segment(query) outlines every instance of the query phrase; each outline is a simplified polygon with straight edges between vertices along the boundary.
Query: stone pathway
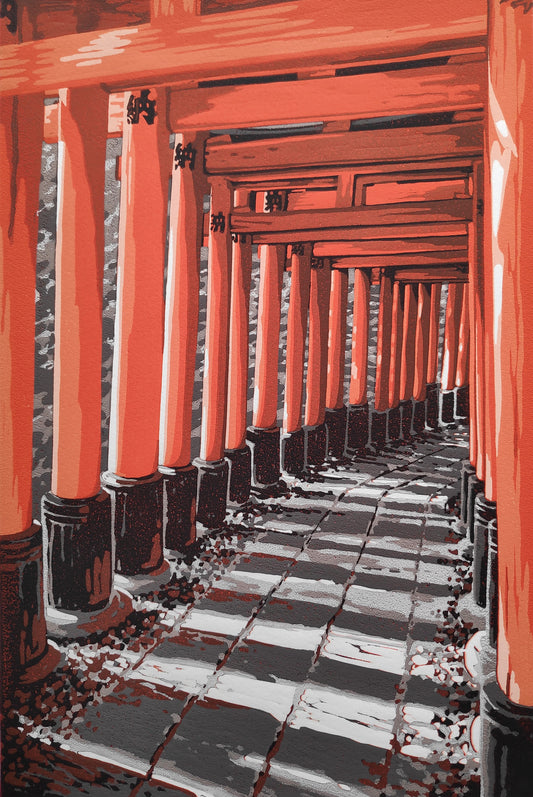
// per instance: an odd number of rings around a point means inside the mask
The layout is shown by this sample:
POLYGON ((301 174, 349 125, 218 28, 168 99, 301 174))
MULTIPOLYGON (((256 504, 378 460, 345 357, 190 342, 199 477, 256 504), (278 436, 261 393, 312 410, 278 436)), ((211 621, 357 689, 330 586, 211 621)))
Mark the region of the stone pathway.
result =
POLYGON ((376 797, 479 794, 476 756, 469 731, 478 708, 478 693, 463 665, 464 644, 478 628, 471 611, 460 612, 469 601, 470 578, 468 550, 455 513, 461 463, 467 452, 465 436, 456 432, 352 463, 345 462, 317 472, 310 481, 290 480, 285 494, 255 497, 244 510, 230 512, 225 533, 201 539, 185 560, 172 559, 172 580, 145 586, 133 600, 133 612, 111 630, 82 639, 61 641, 62 663, 40 688, 20 690, 7 712, 4 770, 4 795, 130 795, 148 797, 171 795, 293 797, 341 796, 376 797))

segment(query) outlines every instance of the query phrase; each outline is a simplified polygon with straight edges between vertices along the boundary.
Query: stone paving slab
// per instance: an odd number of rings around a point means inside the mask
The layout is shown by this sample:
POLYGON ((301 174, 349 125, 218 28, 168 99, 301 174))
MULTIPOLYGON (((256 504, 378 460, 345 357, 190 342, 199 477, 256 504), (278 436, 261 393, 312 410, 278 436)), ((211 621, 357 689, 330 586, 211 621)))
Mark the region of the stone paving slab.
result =
POLYGON ((460 621, 459 593, 470 585, 466 549, 454 510, 466 441, 456 432, 447 442, 434 436, 414 446, 321 470, 314 481, 287 479, 287 493, 275 496, 254 495, 248 507, 230 511, 225 533, 199 540, 193 556, 171 559, 172 580, 134 598, 134 612, 124 625, 85 642, 63 641, 63 662, 38 693, 23 695, 11 711, 7 795, 30 794, 71 797, 78 794, 187 795, 194 797, 340 795, 383 797, 406 793, 430 797, 441 784, 458 796, 477 779, 477 758, 468 738, 479 695, 461 663, 465 643, 478 626, 460 621))

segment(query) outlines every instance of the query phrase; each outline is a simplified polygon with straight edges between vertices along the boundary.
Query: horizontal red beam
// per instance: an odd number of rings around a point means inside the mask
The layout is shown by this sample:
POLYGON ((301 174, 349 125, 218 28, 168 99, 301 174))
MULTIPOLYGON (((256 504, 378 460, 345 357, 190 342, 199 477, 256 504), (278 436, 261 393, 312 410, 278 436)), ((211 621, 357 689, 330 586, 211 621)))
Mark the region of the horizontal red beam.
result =
POLYGON ((361 119, 398 114, 415 114, 481 108, 485 103, 486 62, 481 54, 456 58, 455 62, 442 65, 337 77, 318 78, 256 85, 235 85, 172 91, 170 105, 170 124, 173 130, 221 129, 343 119, 361 119))
POLYGON ((453 236, 387 239, 381 240, 324 242, 316 243, 314 247, 314 255, 318 257, 366 257, 378 255, 393 255, 413 253, 452 252, 459 252, 466 253, 468 248, 466 235, 453 236))
POLYGON ((427 237, 443 235, 466 235, 467 229, 467 223, 438 223, 426 222, 419 224, 399 224, 383 226, 320 229, 320 231, 315 231, 315 236, 311 235, 309 230, 297 230, 276 232, 254 233, 253 238, 256 244, 271 243, 288 244, 308 241, 318 237, 320 241, 325 243, 334 242, 367 241, 378 241, 384 239, 397 239, 403 235, 407 237, 427 237))
POLYGON ((468 259, 468 251, 451 251, 449 252, 415 253, 382 255, 381 256, 355 257, 351 256, 347 257, 333 258, 334 265, 337 267, 344 267, 371 268, 378 267, 382 268, 404 266, 423 266, 429 268, 440 268, 444 265, 453 264, 467 265, 468 259))

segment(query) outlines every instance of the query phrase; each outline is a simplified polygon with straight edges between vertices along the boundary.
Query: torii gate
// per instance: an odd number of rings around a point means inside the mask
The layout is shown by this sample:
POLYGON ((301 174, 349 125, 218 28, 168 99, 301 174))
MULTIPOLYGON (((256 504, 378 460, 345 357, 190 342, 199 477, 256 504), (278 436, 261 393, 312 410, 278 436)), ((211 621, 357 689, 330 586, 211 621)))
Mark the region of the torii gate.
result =
MULTIPOLYGON (((181 307, 180 280, 191 274, 180 265, 196 256, 201 230, 198 190, 188 172, 195 131, 235 126, 321 120, 335 123, 395 114, 476 112, 482 103, 487 109, 483 177, 480 163, 474 168, 472 215, 481 216, 485 194, 485 225, 469 220, 471 363, 472 476, 467 479, 470 493, 483 486, 474 515, 479 528, 498 510, 498 603, 497 678, 486 684, 483 707, 489 742, 484 749, 483 793, 528 794, 530 778, 527 766, 533 746, 532 603, 529 576, 533 555, 528 525, 533 501, 529 483, 533 308, 529 270, 533 240, 529 187, 533 182, 533 28, 530 1, 489 2, 488 92, 483 80, 486 12, 479 0, 455 0, 433 7, 417 7, 417 26, 410 25, 408 1, 358 9, 356 24, 348 19, 340 34, 329 20, 347 17, 344 4, 299 1, 193 18, 182 4, 153 2, 151 22, 115 31, 76 33, 35 42, 28 15, 2 20, 2 86, 1 149, 7 168, 2 171, 3 301, 2 350, 6 365, 1 388, 2 414, 12 422, 3 427, 2 577, 4 677, 8 683, 24 670, 26 679, 46 670, 47 645, 41 582, 42 548, 39 529, 31 520, 31 443, 36 215, 44 118, 43 92, 60 93, 59 134, 64 150, 57 264, 58 288, 54 479, 49 509, 60 523, 91 520, 97 545, 85 553, 88 589, 76 599, 97 606, 105 603, 112 577, 110 517, 117 528, 137 511, 137 525, 123 528, 137 546, 119 546, 119 566, 125 571, 156 568, 162 560, 162 534, 154 506, 161 481, 158 464, 180 482, 188 479, 186 421, 176 423, 174 348, 192 337, 194 306, 181 307), (123 182, 128 185, 121 214, 119 305, 109 475, 103 480, 114 504, 99 489, 101 295, 101 226, 108 92, 134 91, 124 126, 123 182), (171 266, 164 332, 162 288, 166 215, 166 181, 171 170, 168 131, 182 135, 174 154, 171 266), (153 280, 140 280, 139 269, 149 258, 153 280), (256 83, 229 88, 223 83, 241 77, 256 83), (192 102, 180 125, 174 110, 192 102), (384 47, 382 19, 386 19, 392 35, 384 47), (169 119, 160 109, 169 91, 169 119), (258 107, 274 109, 257 121, 258 107), (181 325, 180 335, 168 335, 174 324, 181 325), (163 375, 163 412, 158 384, 163 375), (272 24, 285 35, 272 35, 272 24), (435 93, 426 89, 436 79, 435 93)), ((231 237, 220 228, 232 210, 227 164, 211 179, 210 290, 213 318, 226 317, 231 237)), ((218 423, 216 408, 225 397, 227 373, 220 357, 210 362, 202 451, 204 463, 224 462, 224 423, 218 423)), ((222 351, 228 339, 229 323, 208 331, 208 347, 222 351)), ((393 146, 413 146, 424 156, 424 135, 410 140, 396 129, 393 146)), ((291 152, 291 164, 306 171, 313 144, 291 152)), ((204 485, 218 484, 225 464, 205 469, 204 485)), ((445 149, 461 154, 464 138, 451 136, 445 149)), ((370 161, 380 157, 374 130, 367 149, 370 161)), ((450 307, 449 335, 457 325, 458 298, 450 307)), ((382 279, 392 308, 395 300, 387 274, 382 279)), ((342 226, 356 225, 349 212, 342 226)), ((317 230, 316 216, 306 230, 317 230)))

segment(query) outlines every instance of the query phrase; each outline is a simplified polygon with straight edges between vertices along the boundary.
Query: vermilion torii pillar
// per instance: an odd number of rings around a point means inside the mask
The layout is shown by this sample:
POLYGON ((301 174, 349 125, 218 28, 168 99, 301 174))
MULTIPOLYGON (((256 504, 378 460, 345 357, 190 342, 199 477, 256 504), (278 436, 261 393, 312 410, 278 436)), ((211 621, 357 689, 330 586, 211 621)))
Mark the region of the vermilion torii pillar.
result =
POLYGON ((328 362, 327 369, 326 404, 326 422, 328 434, 328 454, 336 458, 342 457, 345 451, 347 414, 344 402, 344 376, 346 352, 347 307, 348 287, 348 270, 341 268, 333 268, 331 272, 331 284, 329 306, 328 362))
POLYGON ((441 416, 442 423, 449 424, 454 423, 455 381, 459 343, 459 330, 461 318, 463 285, 456 283, 449 283, 446 309, 443 348, 441 384, 442 391, 441 416))
POLYGON ((403 440, 409 440, 412 435, 413 409, 413 392, 415 361, 416 322, 418 303, 418 293, 416 284, 408 283, 405 287, 402 343, 401 358, 400 396, 402 435, 403 440))
POLYGON ((494 342, 496 469, 498 488, 497 505, 498 535, 498 582, 499 604, 496 679, 485 684, 482 705, 482 717, 486 725, 482 755, 482 787, 484 797, 506 794, 523 797, 531 792, 533 749, 533 677, 531 663, 533 644, 533 594, 530 577, 533 570, 533 538, 531 532, 533 501, 531 478, 533 450, 533 212, 531 189, 533 183, 533 8, 530 2, 501 3, 489 2, 489 64, 488 155, 490 159, 491 191, 492 225, 492 257, 484 262, 493 288, 493 338, 494 342))
POLYGON ((371 438, 373 445, 378 448, 384 445, 387 435, 387 418, 389 406, 389 387, 390 349, 392 325, 393 293, 393 279, 385 272, 381 275, 378 323, 374 411, 371 420, 371 438))
POLYGON ((441 283, 432 283, 431 288, 428 355, 427 382, 426 393, 427 397, 426 420, 427 426, 431 429, 437 429, 439 424, 439 388, 437 384, 439 348, 440 307, 442 287, 441 283))
POLYGON ((430 309, 431 294, 429 285, 421 282, 418 287, 418 295, 417 316, 415 340, 415 364, 413 386, 413 398, 415 403, 413 413, 413 430, 420 434, 425 430, 426 401, 426 387, 429 341, 430 309))
POLYGON ((470 329, 468 312, 469 308, 468 285, 462 285, 462 300, 461 313, 458 338, 458 348, 455 379, 456 398, 455 405, 455 416, 457 421, 466 422, 468 416, 469 394, 469 363, 470 341, 470 329))
POLYGON ((9 696, 21 674, 27 678, 41 665, 44 676, 47 665, 47 642, 42 583, 42 537, 40 525, 32 520, 32 436, 34 381, 35 294, 41 146, 43 131, 43 98, 40 94, 0 99, 0 150, 3 166, 0 176, 2 200, 0 204, 2 244, 0 263, 0 290, 2 305, 2 323, 0 327, 0 346, 2 365, 0 384, 0 410, 3 421, 0 427, 2 451, 0 521, 0 570, 2 697, 9 696))
POLYGON ((127 576, 157 570, 163 564, 161 477, 157 470, 158 460, 164 318, 163 282, 167 217, 168 183, 171 171, 171 153, 164 112, 164 95, 159 91, 143 90, 139 93, 128 94, 123 126, 122 165, 115 341, 113 364, 108 471, 102 475, 102 484, 112 497, 112 519, 116 543, 117 570, 127 576))
POLYGON ((327 453, 327 432, 325 421, 328 351, 329 305, 331 282, 331 268, 329 258, 312 258, 311 265, 309 309, 309 337, 304 428, 305 466, 318 466, 323 463, 327 453))
MULTIPOLYGON (((233 234, 230 315, 229 362, 225 454, 230 466, 228 496, 229 500, 242 504, 249 498, 251 482, 251 451, 246 442, 249 347, 249 310, 252 264, 252 248, 251 237, 244 234, 233 234)), ((248 199, 248 192, 235 191, 235 207, 248 199)))
POLYGON ((159 455, 159 470, 163 477, 163 518, 165 546, 169 549, 183 551, 196 537, 195 515, 196 511, 197 469, 191 462, 192 405, 196 349, 197 345, 200 283, 199 274, 202 237, 204 176, 202 172, 201 155, 202 137, 193 133, 187 135, 176 133, 175 138, 171 189, 166 294, 159 455))
POLYGON ((58 133, 59 143, 57 234, 55 271, 56 277, 53 424, 53 459, 51 492, 43 497, 43 518, 48 534, 48 593, 51 604, 60 608, 86 611, 106 606, 111 592, 113 568, 110 497, 100 490, 101 451, 101 389, 105 163, 108 120, 108 95, 99 88, 62 89, 59 94, 58 133))
POLYGON ((209 238, 207 300, 207 318, 205 343, 200 456, 195 462, 199 470, 197 519, 207 528, 216 529, 221 527, 225 517, 228 479, 228 463, 224 458, 228 372, 229 326, 232 242, 229 226, 232 203, 231 185, 223 178, 213 176, 210 180, 211 188, 211 204, 209 238))
POLYGON ((248 439, 252 447, 252 476, 255 486, 268 486, 276 483, 280 476, 280 430, 277 423, 278 401, 278 377, 280 340, 281 296, 286 254, 286 247, 282 245, 263 245, 259 247, 260 267, 258 313, 253 400, 253 424, 248 430, 248 439))
POLYGON ((352 329, 351 362, 348 417, 347 436, 347 450, 351 453, 355 453, 365 448, 369 440, 369 412, 367 387, 368 377, 368 347, 370 312, 370 276, 366 270, 355 268, 354 274, 353 324, 352 329))
POLYGON ((289 473, 298 473, 304 469, 304 433, 302 427, 302 407, 304 364, 310 289, 310 273, 312 244, 293 245, 291 259, 291 280, 287 326, 287 346, 282 451, 282 467, 289 473))
POLYGON ((404 288, 399 282, 395 281, 393 287, 393 298, 390 355, 389 390, 389 398, 388 437, 389 441, 399 440, 401 427, 401 417, 399 404, 400 398, 401 356, 403 329, 403 310, 404 288))

